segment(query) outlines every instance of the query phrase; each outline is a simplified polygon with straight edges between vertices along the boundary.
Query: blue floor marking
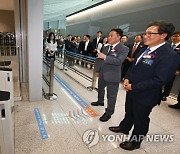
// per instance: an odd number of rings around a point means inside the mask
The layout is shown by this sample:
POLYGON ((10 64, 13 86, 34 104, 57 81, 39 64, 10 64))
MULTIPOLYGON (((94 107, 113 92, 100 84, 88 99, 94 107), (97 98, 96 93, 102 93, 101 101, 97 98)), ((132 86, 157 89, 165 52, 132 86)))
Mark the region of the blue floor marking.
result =
POLYGON ((79 105, 83 108, 84 108, 89 106, 89 104, 88 104, 79 96, 77 94, 73 89, 62 80, 60 79, 61 78, 56 75, 54 75, 57 82, 74 98, 75 101, 76 99, 76 103, 77 101, 79 105))
POLYGON ((47 133, 42 120, 39 109, 38 108, 34 108, 34 111, 38 125, 41 136, 42 139, 47 139, 48 137, 47 133))
POLYGON ((82 115, 83 115, 87 117, 90 117, 82 111, 84 110, 82 108, 81 111, 82 115))
POLYGON ((74 109, 73 111, 73 115, 74 117, 80 119, 78 120, 83 120, 78 116, 76 114, 74 109))

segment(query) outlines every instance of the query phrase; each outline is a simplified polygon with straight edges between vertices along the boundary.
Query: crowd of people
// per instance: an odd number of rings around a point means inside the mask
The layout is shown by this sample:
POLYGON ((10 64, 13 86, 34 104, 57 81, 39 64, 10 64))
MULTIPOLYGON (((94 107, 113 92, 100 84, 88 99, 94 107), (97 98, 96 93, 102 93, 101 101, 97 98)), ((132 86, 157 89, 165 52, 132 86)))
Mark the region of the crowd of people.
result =
MULTIPOLYGON (((54 33, 50 33, 49 36, 46 47, 48 55, 54 58, 55 50, 61 51, 64 48, 69 51, 88 56, 96 57, 98 60, 96 69, 98 80, 98 99, 96 102, 92 102, 91 105, 96 106, 104 106, 105 87, 107 87, 107 107, 104 114, 98 119, 102 122, 108 121, 114 113, 116 100, 120 82, 123 81, 124 89, 126 90, 125 111, 125 116, 118 126, 109 127, 109 130, 118 133, 130 134, 129 133, 133 126, 133 130, 130 139, 120 144, 120 147, 126 150, 132 150, 140 148, 141 143, 149 130, 149 124, 150 120, 149 116, 153 108, 161 103, 161 100, 165 101, 169 95, 176 75, 179 75, 180 69, 180 32, 175 32, 175 28, 173 24, 160 21, 157 21, 147 26, 146 31, 142 34, 138 34, 136 35, 132 44, 128 44, 128 37, 124 35, 122 29, 113 29, 109 31, 109 36, 102 38, 102 31, 97 31, 97 37, 90 41, 91 37, 88 35, 84 35, 82 42, 80 36, 74 37, 69 34, 65 40, 61 35, 56 43, 54 33), (133 139, 135 135, 136 140, 133 139), (164 90, 162 91, 163 86, 164 90)), ((172 108, 180 109, 180 92, 178 98, 178 104, 168 106, 172 108)), ((81 62, 81 66, 87 67, 88 63, 81 62)), ((69 59, 71 65, 73 65, 74 61, 73 59, 69 59)), ((75 61, 79 64, 79 61, 75 61)), ((90 68, 92 68, 91 64, 90 68)))
MULTIPOLYGON (((121 143, 120 147, 126 150, 132 150, 139 149, 142 142, 149 130, 149 124, 150 120, 149 116, 152 110, 155 106, 160 105, 162 98, 162 87, 167 84, 172 79, 174 75, 179 73, 180 65, 180 56, 178 55, 180 50, 178 46, 180 42, 176 44, 172 41, 172 45, 175 44, 172 48, 170 44, 166 42, 170 39, 168 38, 180 37, 177 31, 174 33, 175 29, 174 25, 170 23, 162 22, 158 22, 158 21, 148 25, 146 30, 141 36, 140 34, 136 35, 134 40, 134 44, 128 47, 126 40, 127 40, 127 36, 124 37, 121 30, 117 29, 112 29, 109 34, 108 40, 109 46, 102 49, 102 53, 98 53, 97 76, 99 77, 98 82, 98 99, 96 102, 92 102, 91 105, 96 106, 104 106, 104 101, 105 87, 107 87, 107 106, 103 115, 98 119, 102 122, 105 122, 109 120, 113 114, 115 109, 116 97, 117 99, 118 84, 121 79, 121 66, 125 73, 123 74, 124 86, 125 91, 126 89, 125 111, 125 115, 123 119, 118 126, 109 127, 109 130, 116 133, 121 133, 128 134, 133 127, 132 133, 129 140, 121 143), (122 37, 124 44, 119 41, 122 37), (143 37, 143 43, 141 42, 143 37)), ((179 101, 179 95, 178 97, 178 103, 169 107, 177 108, 179 101)))

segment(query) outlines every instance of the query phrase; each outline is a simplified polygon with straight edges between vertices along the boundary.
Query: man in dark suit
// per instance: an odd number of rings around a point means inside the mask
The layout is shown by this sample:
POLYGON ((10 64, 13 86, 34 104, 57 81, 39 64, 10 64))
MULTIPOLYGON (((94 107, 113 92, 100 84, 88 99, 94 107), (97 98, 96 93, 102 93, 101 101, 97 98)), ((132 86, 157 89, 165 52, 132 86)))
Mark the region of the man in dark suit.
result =
MULTIPOLYGON (((180 32, 175 32, 171 38, 172 43, 171 43, 170 47, 177 53, 178 53, 180 57, 180 32)), ((172 89, 174 80, 175 80, 177 72, 168 83, 164 86, 164 90, 162 94, 162 101, 166 101, 167 100, 166 96, 167 98, 170 94, 171 90, 172 89)), ((177 106, 170 105, 171 108, 175 107, 177 106)), ((177 73, 179 70, 178 68, 177 73)), ((179 107, 180 109, 180 106, 179 107)))
MULTIPOLYGON (((81 49, 80 53, 83 55, 87 56, 91 56, 91 54, 93 50, 93 46, 91 41, 90 40, 90 35, 84 35, 84 41, 81 47, 81 49)), ((84 65, 84 62, 80 63, 83 65, 84 65)), ((85 63, 86 68, 87 67, 87 63, 85 63)))
POLYGON ((124 83, 124 87, 127 92, 126 96, 125 109, 125 116, 124 118, 117 127, 109 127, 110 130, 114 132, 119 132, 123 133, 128 134, 134 124, 133 132, 129 140, 130 141, 126 141, 120 144, 120 147, 126 150, 132 150, 140 148, 140 144, 146 135, 149 129, 149 123, 150 121, 149 116, 152 108, 161 102, 161 87, 169 81, 175 72, 180 62, 180 58, 170 49, 166 42, 173 33, 175 28, 172 24, 164 22, 160 22, 156 21, 149 25, 146 31, 143 35, 144 39, 144 44, 148 46, 147 49, 141 49, 138 54, 133 63, 130 67, 125 77, 124 83))
POLYGON ((127 35, 123 35, 121 38, 120 42, 126 46, 128 46, 129 48, 128 41, 128 36, 127 35))
POLYGON ((143 38, 141 34, 137 34, 139 35, 136 35, 134 39, 134 43, 128 46, 130 50, 130 52, 129 52, 127 57, 123 63, 122 66, 122 70, 121 79, 122 79, 124 78, 126 74, 128 69, 134 60, 134 58, 137 54, 140 49, 143 48, 142 38, 143 38))
POLYGON ((97 53, 97 48, 99 43, 102 43, 102 37, 101 39, 102 33, 102 31, 98 31, 97 33, 97 37, 93 39, 92 43, 93 45, 94 50, 93 51, 91 55, 92 57, 96 57, 97 53))
POLYGON ((102 52, 98 53, 98 62, 96 71, 97 73, 97 77, 99 77, 98 82, 98 101, 96 102, 92 102, 91 105, 96 106, 103 106, 104 104, 104 99, 105 87, 107 87, 107 107, 104 114, 100 117, 100 121, 104 122, 109 120, 114 112, 115 105, 118 91, 119 87, 119 83, 121 80, 121 67, 124 60, 126 58, 129 51, 128 47, 124 46, 121 42, 120 44, 120 38, 122 37, 123 33, 121 29, 112 29, 109 34, 108 40, 109 46, 104 46, 102 50, 102 52))
MULTIPOLYGON (((180 32, 175 32, 171 38, 172 42, 175 42, 171 44, 171 47, 173 47, 174 51, 177 52, 180 57, 180 32)), ((178 102, 177 103, 173 105, 169 105, 170 108, 176 109, 180 109, 180 89, 179 92, 177 99, 178 102)), ((176 75, 180 75, 180 66, 179 66, 176 72, 176 75)))
POLYGON ((70 44, 72 37, 72 35, 68 35, 66 39, 65 40, 65 49, 68 51, 70 51, 70 44))

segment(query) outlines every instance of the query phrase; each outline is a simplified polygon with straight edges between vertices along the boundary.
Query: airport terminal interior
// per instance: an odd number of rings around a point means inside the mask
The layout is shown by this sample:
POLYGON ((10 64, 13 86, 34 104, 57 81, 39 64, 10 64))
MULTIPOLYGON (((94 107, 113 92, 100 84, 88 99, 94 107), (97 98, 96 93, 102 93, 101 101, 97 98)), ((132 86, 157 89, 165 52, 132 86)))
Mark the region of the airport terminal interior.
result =
MULTIPOLYGON (((108 42, 99 44, 93 45, 93 40, 100 35, 102 39, 107 38, 111 29, 115 28, 123 31, 123 38, 127 36, 127 42, 119 41, 129 48, 140 35, 140 41, 143 46, 143 35, 149 23, 156 20, 162 20, 173 24, 177 33, 176 38, 179 38, 178 46, 180 43, 180 16, 179 12, 180 4, 180 0, 65 0, 0 0, 0 154, 110 154, 170 154, 180 154, 180 106, 176 108, 170 107, 178 102, 177 100, 180 89, 180 74, 174 76, 172 86, 168 95, 163 95, 161 104, 154 107, 151 111, 149 129, 147 136, 142 142, 140 147, 131 151, 125 150, 120 147, 120 143, 127 141, 132 133, 133 127, 128 134, 111 132, 108 127, 118 126, 125 116, 125 104, 127 92, 123 85, 123 79, 119 84, 114 113, 106 122, 99 119, 104 114, 107 107, 107 87, 105 90, 104 105, 94 106, 90 102, 96 102, 98 98, 98 77, 96 76, 97 60, 97 56, 103 47, 108 46, 108 42), (92 46, 91 50, 92 54, 84 54, 79 47, 84 38, 86 41, 91 42, 92 46), (47 52, 50 47, 48 44, 51 38, 53 33, 56 46, 52 55, 47 52), (70 43, 70 48, 68 48, 68 40, 70 43), (93 57, 94 51, 98 52, 93 57)), ((169 38, 168 43, 173 42, 172 38, 169 38)), ((87 45, 83 50, 87 51, 87 45)))

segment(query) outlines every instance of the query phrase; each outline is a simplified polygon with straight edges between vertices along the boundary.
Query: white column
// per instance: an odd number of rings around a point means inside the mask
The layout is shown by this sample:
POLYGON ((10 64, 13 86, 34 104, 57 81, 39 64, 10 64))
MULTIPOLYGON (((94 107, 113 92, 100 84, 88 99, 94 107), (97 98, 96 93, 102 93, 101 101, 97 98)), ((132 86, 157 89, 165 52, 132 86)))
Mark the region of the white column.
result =
POLYGON ((27 40, 28 60, 28 66, 29 70, 28 74, 29 78, 29 99, 32 103, 32 101, 37 101, 42 100, 42 65, 43 45, 43 0, 27 0, 27 40))

